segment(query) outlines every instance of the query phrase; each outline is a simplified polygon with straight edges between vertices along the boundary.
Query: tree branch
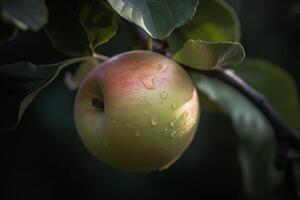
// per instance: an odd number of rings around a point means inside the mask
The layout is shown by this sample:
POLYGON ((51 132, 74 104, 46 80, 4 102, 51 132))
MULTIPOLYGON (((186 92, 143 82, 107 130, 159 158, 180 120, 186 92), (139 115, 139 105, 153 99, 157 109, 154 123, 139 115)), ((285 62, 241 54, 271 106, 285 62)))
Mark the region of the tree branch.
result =
MULTIPOLYGON (((249 99, 265 116, 273 127, 275 131, 276 137, 279 143, 283 142, 284 140, 288 140, 290 145, 291 145, 295 148, 300 150, 300 134, 296 131, 288 127, 284 122, 280 120, 278 116, 262 94, 261 94, 255 90, 236 75, 228 70, 226 69, 217 69, 209 71, 200 71, 203 74, 220 80, 226 83, 231 86, 237 90, 249 99)), ((199 71, 199 70, 192 69, 186 66, 183 66, 191 71, 199 71)))
MULTIPOLYGON (((273 127, 275 131, 276 137, 279 143, 281 143, 285 140, 288 140, 291 145, 295 148, 300 150, 300 133, 290 128, 280 119, 271 106, 267 101, 264 96, 255 90, 236 75, 229 70, 223 68, 219 68, 214 70, 207 71, 203 70, 199 70, 191 68, 184 64, 178 63, 188 71, 194 71, 205 75, 222 81, 226 83, 234 88, 247 97, 250 101, 256 105, 265 116, 273 127)), ((148 36, 143 31, 133 24, 129 23, 128 24, 129 29, 133 37, 132 37, 136 46, 142 49, 147 49, 147 44, 148 36)), ((169 57, 172 57, 170 53, 166 50, 169 45, 166 40, 153 40, 153 51, 164 54, 169 57)))
MULTIPOLYGON (((199 72, 205 75, 222 81, 234 88, 249 99, 264 115, 272 126, 274 130, 276 139, 279 145, 279 153, 278 158, 276 162, 278 169, 286 169, 286 175, 288 182, 298 199, 300 199, 298 195, 297 188, 295 182, 295 176, 293 168, 294 158, 290 156, 291 152, 295 150, 300 150, 300 133, 288 127, 278 116, 271 106, 267 101, 264 96, 255 90, 236 75, 231 71, 227 69, 221 68, 209 71, 199 70, 193 69, 181 63, 178 63, 188 71, 192 71, 199 72)), ((128 26, 135 44, 138 47, 142 49, 146 49, 147 45, 147 36, 145 32, 144 32, 136 26, 128 22, 128 26)), ((169 57, 172 57, 170 53, 167 51, 168 43, 166 40, 153 40, 153 51, 163 54, 169 57)))

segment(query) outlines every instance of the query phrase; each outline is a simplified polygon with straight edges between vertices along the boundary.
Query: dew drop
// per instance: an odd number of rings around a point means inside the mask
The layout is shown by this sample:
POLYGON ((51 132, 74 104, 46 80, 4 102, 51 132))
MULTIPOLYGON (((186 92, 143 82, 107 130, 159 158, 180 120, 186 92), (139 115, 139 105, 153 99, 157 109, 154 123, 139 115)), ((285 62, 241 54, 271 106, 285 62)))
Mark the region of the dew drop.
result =
POLYGON ((186 120, 183 125, 186 127, 188 126, 188 122, 186 120))
POLYGON ((184 111, 182 115, 182 118, 185 119, 188 117, 189 113, 185 111, 184 111))
POLYGON ((140 130, 137 130, 135 133, 136 138, 137 137, 140 137, 140 130))
POLYGON ((153 99, 151 97, 147 96, 146 99, 147 103, 151 105, 153 105, 153 99))
POLYGON ((164 66, 162 64, 158 64, 156 69, 159 71, 161 71, 162 70, 164 66))
POLYGON ((167 72, 168 71, 168 67, 167 66, 163 66, 162 72, 167 72))
POLYGON ((166 92, 162 92, 160 95, 161 99, 167 99, 168 95, 168 93, 166 92))
POLYGON ((185 132, 183 131, 185 130, 181 130, 179 134, 179 137, 183 137, 185 132))
POLYGON ((155 87, 154 80, 156 79, 152 76, 150 76, 146 77, 140 78, 140 80, 146 89, 154 89, 155 87))
POLYGON ((168 128, 165 128, 164 131, 167 132, 168 132, 168 128))
POLYGON ((175 137, 176 133, 176 131, 173 131, 170 137, 173 138, 175 137))
POLYGON ((131 125, 130 123, 126 123, 125 125, 128 129, 129 127, 130 129, 131 125))
POLYGON ((156 126, 157 124, 157 117, 151 117, 150 120, 150 122, 152 126, 156 126))
POLYGON ((175 103, 172 104, 173 109, 177 109, 177 104, 175 103))
POLYGON ((171 121, 173 122, 170 122, 170 126, 173 127, 175 126, 175 121, 171 121))

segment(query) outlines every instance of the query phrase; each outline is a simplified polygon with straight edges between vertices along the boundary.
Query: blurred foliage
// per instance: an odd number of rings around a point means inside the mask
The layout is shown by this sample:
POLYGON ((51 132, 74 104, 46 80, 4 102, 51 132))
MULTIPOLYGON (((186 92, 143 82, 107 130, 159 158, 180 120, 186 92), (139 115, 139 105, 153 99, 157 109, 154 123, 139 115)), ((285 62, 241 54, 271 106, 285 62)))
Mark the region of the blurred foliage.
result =
POLYGON ((56 50, 71 56, 76 56, 93 55, 94 51, 97 46, 106 42, 112 37, 114 36, 117 30, 117 24, 115 16, 106 3, 102 1, 92 0, 81 0, 71 4, 67 1, 51 0, 48 4, 50 15, 49 23, 47 24, 46 29, 50 39, 56 50))
POLYGON ((44 0, 1 0, 2 8, 2 15, 4 19, 12 23, 19 28, 23 30, 28 30, 28 29, 36 31, 38 30, 46 24, 48 19, 48 15, 47 8, 45 4, 44 0))
POLYGON ((262 93, 270 103, 275 110, 278 114, 281 119, 289 126, 299 131, 300 131, 300 104, 298 90, 296 84, 290 75, 280 67, 273 64, 267 61, 260 59, 252 59, 248 58, 241 64, 229 67, 240 77, 258 91, 262 93))
POLYGON ((0 45, 4 44, 4 43, 9 41, 13 39, 17 34, 17 28, 14 26, 10 24, 6 24, 8 23, 2 21, 0 17, 0 45))
POLYGON ((279 182, 281 174, 276 168, 274 164, 276 157, 277 144, 273 128, 260 110, 248 99, 230 86, 216 79, 206 77, 195 72, 192 73, 192 77, 195 82, 198 89, 203 93, 207 95, 210 99, 218 104, 226 114, 230 116, 234 125, 238 140, 238 157, 242 172, 243 184, 248 197, 263 197, 275 187, 279 182))

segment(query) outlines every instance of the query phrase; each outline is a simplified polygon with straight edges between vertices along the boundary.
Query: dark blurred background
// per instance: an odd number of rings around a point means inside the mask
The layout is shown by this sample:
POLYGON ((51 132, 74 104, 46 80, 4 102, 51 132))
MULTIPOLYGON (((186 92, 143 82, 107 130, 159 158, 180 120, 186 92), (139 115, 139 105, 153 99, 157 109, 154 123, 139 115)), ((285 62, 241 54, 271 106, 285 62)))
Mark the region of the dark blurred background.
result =
MULTIPOLYGON (((234 199, 244 199, 241 183, 241 178, 236 156, 235 136, 229 118, 203 113, 199 129, 193 142, 186 152, 175 164, 165 171, 143 175, 118 171, 104 165, 93 157, 82 144, 74 126, 73 117, 73 102, 75 93, 68 90, 63 81, 63 72, 54 83, 39 95, 26 112, 20 124, 16 130, 0 136, 0 200, 78 199, 210 199, 214 197, 234 199), (219 126, 214 126, 210 123, 212 119, 219 126)), ((280 66, 289 72, 296 81, 298 86, 300 85, 300 31, 300 1, 293 0, 227 0, 237 12, 241 22, 242 32, 242 42, 249 57, 264 58, 280 66)), ((16 40, 0 47, 0 65, 20 61, 29 61, 35 64, 46 64, 56 62, 68 58, 54 50, 44 32, 35 33, 31 32, 20 32, 16 40)), ((131 49, 131 42, 125 27, 120 27, 119 32, 111 41, 98 49, 102 54, 111 55, 131 49)), ((276 189, 275 193, 269 195, 264 199, 291 199, 289 189, 283 184, 276 189)))

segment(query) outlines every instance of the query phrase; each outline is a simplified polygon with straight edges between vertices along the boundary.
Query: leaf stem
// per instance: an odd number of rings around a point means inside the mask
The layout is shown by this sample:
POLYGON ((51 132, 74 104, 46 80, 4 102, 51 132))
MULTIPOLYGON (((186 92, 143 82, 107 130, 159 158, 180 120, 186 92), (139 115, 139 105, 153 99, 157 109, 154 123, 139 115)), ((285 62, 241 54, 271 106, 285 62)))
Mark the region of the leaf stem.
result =
POLYGON ((109 59, 109 57, 101 54, 94 53, 93 56, 95 58, 101 61, 105 61, 105 60, 109 59))

